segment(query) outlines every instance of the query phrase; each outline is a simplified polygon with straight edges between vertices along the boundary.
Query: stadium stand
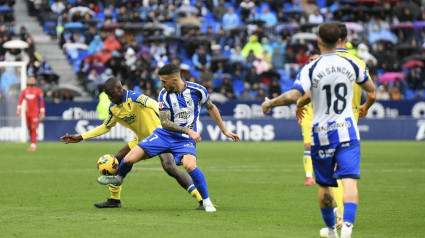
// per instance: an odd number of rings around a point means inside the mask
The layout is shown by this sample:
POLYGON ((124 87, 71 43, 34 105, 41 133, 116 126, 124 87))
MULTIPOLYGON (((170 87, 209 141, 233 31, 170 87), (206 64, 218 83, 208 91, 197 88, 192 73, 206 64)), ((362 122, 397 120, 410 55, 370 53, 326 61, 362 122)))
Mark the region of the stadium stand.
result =
MULTIPOLYGON (((299 69, 308 62, 307 58, 308 52, 316 47, 317 27, 321 22, 338 21, 345 22, 349 31, 347 48, 367 63, 372 77, 376 84, 378 97, 383 100, 414 99, 423 98, 425 87, 425 10, 423 1, 417 0, 402 1, 396 0, 342 0, 338 1, 280 0, 216 0, 212 1, 160 0, 139 1, 131 0, 49 0, 40 1, 26 0, 27 12, 25 16, 18 15, 28 26, 35 17, 39 26, 26 28, 32 32, 43 31, 46 38, 40 36, 36 40, 37 52, 49 61, 52 67, 43 71, 40 66, 44 58, 29 54, 29 72, 37 72, 48 83, 71 84, 82 88, 92 97, 97 97, 100 85, 111 75, 119 78, 127 88, 140 90, 155 98, 160 88, 157 71, 160 66, 167 63, 183 64, 189 67, 190 74, 184 78, 197 81, 216 93, 223 93, 232 99, 259 98, 259 93, 268 95, 272 84, 274 93, 289 90, 299 69), (252 66, 256 71, 256 77, 250 76, 252 66), (52 50, 51 43, 56 42, 56 50, 52 50), (58 52, 63 55, 59 60, 58 52)), ((11 27, 9 22, 13 19, 13 1, 3 1, 3 11, 0 7, 3 24, 0 31, 10 30, 18 25, 11 27)))

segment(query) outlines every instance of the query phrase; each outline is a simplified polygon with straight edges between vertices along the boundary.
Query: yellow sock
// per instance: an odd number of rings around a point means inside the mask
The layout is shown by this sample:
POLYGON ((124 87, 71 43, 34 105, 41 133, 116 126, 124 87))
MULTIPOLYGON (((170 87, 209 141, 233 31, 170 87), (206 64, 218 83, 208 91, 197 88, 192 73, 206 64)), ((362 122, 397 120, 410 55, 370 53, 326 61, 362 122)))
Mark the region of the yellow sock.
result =
POLYGON ((342 216, 344 212, 343 195, 343 189, 341 180, 337 180, 338 186, 339 187, 334 187, 332 188, 334 199, 341 214, 342 216))
POLYGON ((199 192, 193 184, 191 184, 187 189, 187 190, 192 197, 193 197, 199 202, 203 200, 199 192))
POLYGON ((310 151, 305 150, 304 153, 303 161, 305 173, 306 173, 306 177, 312 177, 313 172, 313 168, 312 161, 310 154, 310 151), (308 151, 308 156, 307 154, 308 151))
POLYGON ((109 185, 109 189, 111 193, 111 198, 116 200, 120 200, 120 195, 122 188, 122 186, 119 186, 109 185))

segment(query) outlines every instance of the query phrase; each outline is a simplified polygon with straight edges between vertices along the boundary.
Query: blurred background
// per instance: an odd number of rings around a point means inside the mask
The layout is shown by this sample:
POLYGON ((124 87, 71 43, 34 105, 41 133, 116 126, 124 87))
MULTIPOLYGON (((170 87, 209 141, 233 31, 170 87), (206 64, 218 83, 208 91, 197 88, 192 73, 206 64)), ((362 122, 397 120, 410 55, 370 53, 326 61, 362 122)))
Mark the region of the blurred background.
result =
MULTIPOLYGON (((162 65, 169 63, 179 64, 185 80, 199 83, 206 87, 225 118, 249 140, 283 140, 302 139, 295 121, 294 106, 276 108, 270 116, 262 116, 260 105, 265 96, 274 97, 290 89, 300 68, 308 62, 308 53, 317 47, 317 27, 324 22, 344 22, 348 29, 347 50, 366 62, 371 76, 376 86, 378 102, 371 109, 367 119, 360 122, 361 133, 368 139, 390 139, 386 132, 391 129, 398 133, 397 139, 422 140, 425 136, 425 67, 425 0, 344 0, 339 1, 283 0, 182 0, 28 0, 24 1, 0 0, 0 62, 26 61, 26 73, 15 66, 5 65, 0 67, 1 78, 0 83, 0 140, 15 141, 14 131, 21 125, 16 118, 16 105, 21 87, 20 80, 21 74, 36 75, 38 85, 44 92, 47 120, 39 129, 45 131, 38 136, 43 140, 55 140, 66 131, 80 133, 101 122, 100 113, 96 110, 105 80, 112 76, 119 78, 126 89, 138 91, 156 99, 161 86, 157 72, 162 65), (275 119, 289 119, 288 123, 282 123, 275 119)), ((117 136, 108 139, 125 139, 127 133, 118 129, 117 136)), ((205 129, 207 139, 220 140, 205 129)), ((205 128, 210 125, 207 118, 205 128)))

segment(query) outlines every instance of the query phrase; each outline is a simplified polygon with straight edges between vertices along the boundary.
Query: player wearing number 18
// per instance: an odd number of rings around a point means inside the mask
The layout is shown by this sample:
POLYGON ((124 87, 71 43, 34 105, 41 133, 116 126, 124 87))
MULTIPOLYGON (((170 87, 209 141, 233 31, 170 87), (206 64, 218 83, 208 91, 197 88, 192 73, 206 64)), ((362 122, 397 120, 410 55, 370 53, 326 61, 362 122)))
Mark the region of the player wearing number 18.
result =
MULTIPOLYGON (((340 56, 336 52, 336 46, 340 37, 340 31, 338 23, 324 23, 319 28, 318 44, 322 55, 316 60, 306 65, 299 73, 292 89, 271 100, 266 98, 262 105, 263 112, 267 115, 272 107, 292 104, 308 91, 311 91, 311 99, 314 113, 312 127, 311 157, 312 157, 314 173, 319 187, 318 197, 323 219, 327 227, 320 230, 321 237, 339 237, 335 227, 335 219, 333 209, 333 195, 331 187, 337 186, 336 179, 341 179, 344 190, 343 198, 344 204, 344 223, 341 229, 341 237, 346 238, 351 237, 352 229, 356 214, 358 199, 357 181, 360 177, 360 139, 356 121, 354 117, 351 104, 354 84, 358 84, 367 92, 373 93, 375 89, 373 82, 368 79, 367 73, 359 63, 350 59, 340 56), (334 172, 335 164, 339 164, 334 172)), ((302 107, 310 101, 306 100, 298 103, 297 107, 302 107)))

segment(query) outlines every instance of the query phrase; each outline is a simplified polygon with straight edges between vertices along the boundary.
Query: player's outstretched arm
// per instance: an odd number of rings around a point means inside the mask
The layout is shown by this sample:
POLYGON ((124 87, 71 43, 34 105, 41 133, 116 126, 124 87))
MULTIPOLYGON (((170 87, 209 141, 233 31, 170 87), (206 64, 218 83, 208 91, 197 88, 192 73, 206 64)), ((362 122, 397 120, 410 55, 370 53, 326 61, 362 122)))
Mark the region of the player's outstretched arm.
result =
POLYGON ((215 104, 213 104, 211 100, 208 100, 204 105, 208 111, 208 112, 211 117, 219 127, 223 134, 234 141, 240 141, 240 139, 238 135, 227 130, 222 120, 221 115, 215 104))
POLYGON ((367 93, 367 98, 365 103, 360 106, 359 111, 359 117, 363 117, 362 118, 366 116, 369 108, 373 105, 376 99, 375 87, 372 81, 373 80, 368 80, 367 82, 361 85, 361 86, 367 93))
POLYGON ((292 89, 288 91, 275 98, 271 99, 271 100, 266 97, 264 102, 263 102, 261 106, 262 106, 263 113, 266 114, 270 113, 271 109, 272 108, 278 106, 282 106, 291 104, 295 102, 302 96, 301 92, 295 89, 292 89))
MULTIPOLYGON (((101 125, 87 132, 80 135, 71 135, 67 134, 64 136, 63 136, 60 138, 62 142, 65 142, 65 144, 72 143, 77 143, 83 140, 85 140, 93 138, 104 134, 110 131, 111 129, 111 127, 109 127, 104 124, 101 125)), ((115 125, 114 123, 113 126, 115 125)))
POLYGON ((83 137, 80 135, 71 135, 67 134, 65 135, 60 138, 62 142, 65 142, 65 144, 72 143, 77 143, 83 140, 83 137))
POLYGON ((361 105, 359 109, 359 117, 363 118, 366 117, 367 113, 368 113, 368 109, 372 106, 376 99, 376 95, 375 91, 371 92, 368 92, 367 94, 367 98, 364 104, 361 105))

